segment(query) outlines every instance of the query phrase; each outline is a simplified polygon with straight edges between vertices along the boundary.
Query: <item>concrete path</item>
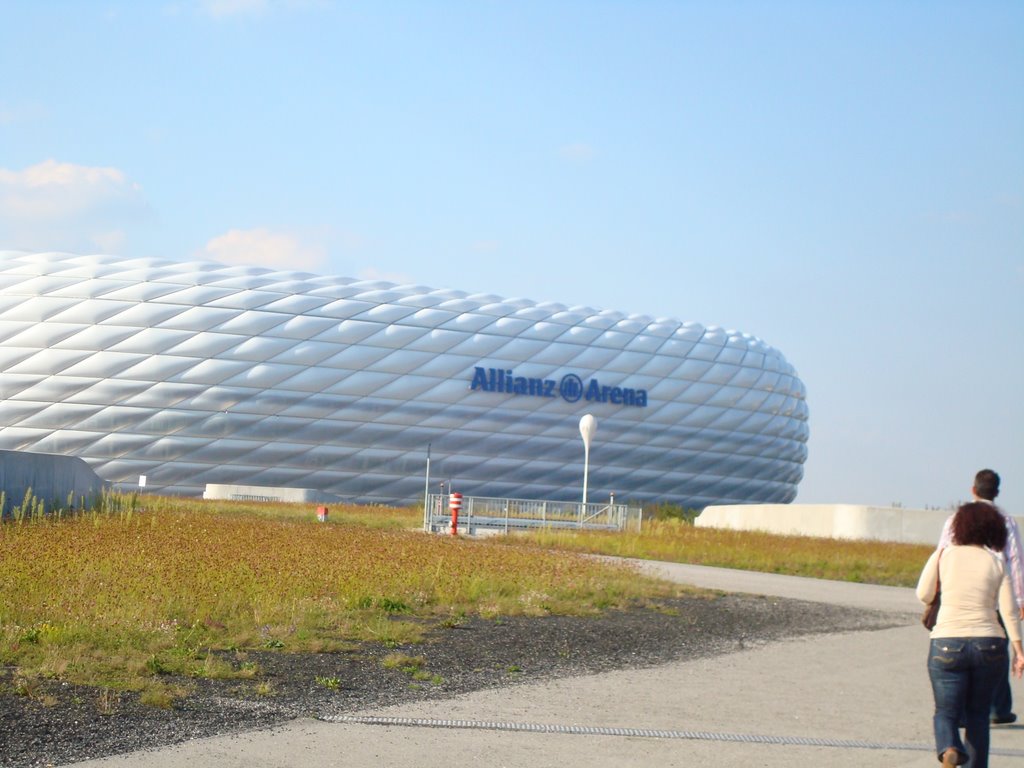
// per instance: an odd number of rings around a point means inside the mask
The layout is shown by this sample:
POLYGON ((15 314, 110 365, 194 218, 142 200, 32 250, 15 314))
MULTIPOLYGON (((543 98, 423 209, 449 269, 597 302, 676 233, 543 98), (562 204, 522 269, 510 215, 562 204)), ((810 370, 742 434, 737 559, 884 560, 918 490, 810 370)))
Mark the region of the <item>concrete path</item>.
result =
MULTIPOLYGON (((426 702, 360 713, 332 722, 304 720, 267 730, 193 741, 179 746, 76 764, 88 768, 199 768, 251 768, 385 766, 508 768, 660 766, 752 766, 798 768, 849 765, 931 768, 938 764, 932 750, 932 698, 925 665, 927 633, 918 622, 920 607, 910 589, 860 585, 702 567, 637 561, 643 573, 714 589, 829 602, 889 611, 905 620, 905 625, 886 630, 823 635, 767 644, 720 657, 679 662, 651 669, 622 671, 470 694, 441 702, 426 702)), ((991 766, 1024 766, 1024 724, 993 728, 991 766)), ((1012 682, 1019 713, 1024 714, 1024 684, 1012 682)))

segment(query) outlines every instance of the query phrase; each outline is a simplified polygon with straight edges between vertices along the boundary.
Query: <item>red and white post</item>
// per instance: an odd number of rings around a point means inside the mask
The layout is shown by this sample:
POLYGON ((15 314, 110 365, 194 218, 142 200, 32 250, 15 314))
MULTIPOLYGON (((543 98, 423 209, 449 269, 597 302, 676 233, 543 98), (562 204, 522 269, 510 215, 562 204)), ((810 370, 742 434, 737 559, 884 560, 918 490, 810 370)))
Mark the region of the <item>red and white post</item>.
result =
POLYGON ((451 536, 458 536, 458 518, 459 512, 462 506, 462 493, 451 492, 449 496, 449 505, 451 516, 451 536))

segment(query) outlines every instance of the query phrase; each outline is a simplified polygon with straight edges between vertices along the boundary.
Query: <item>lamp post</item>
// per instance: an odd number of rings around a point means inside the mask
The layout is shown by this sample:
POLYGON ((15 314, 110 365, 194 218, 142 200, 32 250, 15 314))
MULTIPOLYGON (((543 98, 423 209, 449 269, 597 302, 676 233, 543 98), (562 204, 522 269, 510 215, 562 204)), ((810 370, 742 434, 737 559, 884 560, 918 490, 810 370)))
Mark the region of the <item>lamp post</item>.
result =
POLYGON ((431 445, 428 441, 426 456, 425 484, 424 499, 424 531, 429 531, 430 527, 429 493, 430 473, 430 457, 431 445))
POLYGON ((583 492, 582 501, 585 506, 587 502, 587 490, 589 463, 589 456, 590 444, 597 427, 597 422, 595 417, 590 414, 586 414, 580 419, 579 428, 583 440, 585 453, 583 492))

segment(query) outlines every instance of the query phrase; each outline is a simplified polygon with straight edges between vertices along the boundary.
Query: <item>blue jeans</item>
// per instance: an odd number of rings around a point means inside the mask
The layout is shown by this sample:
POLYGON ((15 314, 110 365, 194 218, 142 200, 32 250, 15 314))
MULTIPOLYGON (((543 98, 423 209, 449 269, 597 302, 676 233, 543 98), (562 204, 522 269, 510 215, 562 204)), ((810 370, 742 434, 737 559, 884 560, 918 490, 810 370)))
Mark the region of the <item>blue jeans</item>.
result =
MULTIPOLYGON (((1002 676, 997 682, 994 691, 991 707, 991 717, 1005 718, 1012 714, 1012 696, 1009 681, 1009 661, 1008 640, 1005 641, 1007 649, 1005 670, 1002 676)), ((1001 614, 997 614, 1000 624, 1005 630, 1005 626, 1001 614)))
POLYGON ((968 637, 964 638, 937 638, 931 640, 928 667, 935 703, 935 712, 933 720, 937 753, 940 757, 951 746, 969 756, 968 768, 987 768, 989 745, 989 719, 993 692, 1000 676, 1006 674, 1007 652, 1005 637, 968 637), (961 741, 958 726, 962 716, 965 724, 965 740, 961 741))

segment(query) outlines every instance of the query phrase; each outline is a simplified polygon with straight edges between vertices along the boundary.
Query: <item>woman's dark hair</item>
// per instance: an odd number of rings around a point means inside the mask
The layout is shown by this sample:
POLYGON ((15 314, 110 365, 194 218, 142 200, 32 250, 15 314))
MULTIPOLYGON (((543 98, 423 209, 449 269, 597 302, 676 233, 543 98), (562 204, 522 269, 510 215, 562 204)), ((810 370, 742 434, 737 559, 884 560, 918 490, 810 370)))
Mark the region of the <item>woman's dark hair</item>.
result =
POLYGON ((952 524, 952 540, 959 545, 967 545, 982 546, 998 552, 1004 549, 1007 537, 1006 523, 1002 515, 994 505, 982 502, 975 502, 962 505, 957 511, 952 524))

